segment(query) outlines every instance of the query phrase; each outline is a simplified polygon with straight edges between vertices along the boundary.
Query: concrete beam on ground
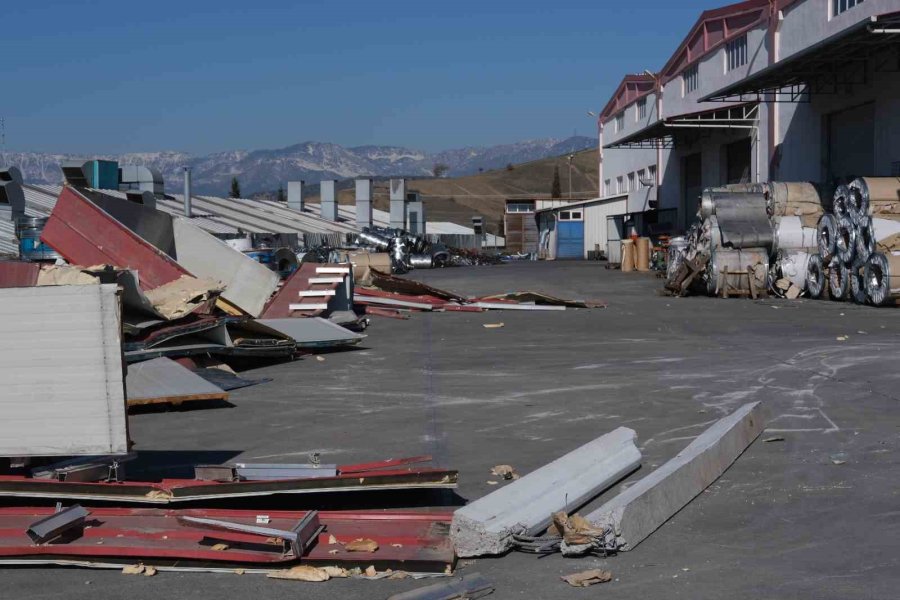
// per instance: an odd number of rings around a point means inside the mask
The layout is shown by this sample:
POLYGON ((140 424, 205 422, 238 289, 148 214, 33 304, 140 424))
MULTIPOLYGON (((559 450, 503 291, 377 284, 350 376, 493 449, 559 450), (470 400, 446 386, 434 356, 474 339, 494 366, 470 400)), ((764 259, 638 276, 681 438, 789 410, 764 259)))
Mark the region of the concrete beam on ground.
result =
POLYGON ((766 421, 765 411, 760 401, 744 405, 708 428, 676 456, 587 516, 588 520, 599 527, 611 528, 616 537, 616 544, 620 550, 631 550, 668 520, 723 474, 729 467, 762 432, 766 421))
POLYGON ((451 533, 458 557, 467 557, 502 554, 513 548, 513 535, 534 535, 546 529, 553 513, 563 510, 568 512, 576 509, 640 466, 641 454, 635 445, 636 433, 630 429, 621 427, 574 450, 496 491, 457 510, 452 520, 451 533))

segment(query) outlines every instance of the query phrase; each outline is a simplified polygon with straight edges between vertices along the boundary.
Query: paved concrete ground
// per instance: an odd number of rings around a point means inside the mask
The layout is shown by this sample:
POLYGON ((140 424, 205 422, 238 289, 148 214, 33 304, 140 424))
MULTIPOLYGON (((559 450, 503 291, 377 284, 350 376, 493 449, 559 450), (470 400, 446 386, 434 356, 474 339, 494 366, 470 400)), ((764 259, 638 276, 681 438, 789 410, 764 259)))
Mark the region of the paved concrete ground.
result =
MULTIPOLYGON (((708 424, 746 401, 763 400, 772 412, 769 428, 719 481, 634 550, 609 559, 572 560, 517 554, 463 565, 464 572, 478 570, 497 583, 496 598, 805 598, 832 599, 896 597, 900 576, 900 468, 900 368, 900 312, 824 302, 675 299, 657 296, 660 281, 644 275, 612 272, 595 263, 530 263, 419 273, 422 280, 470 295, 535 288, 562 296, 608 299, 609 309, 541 313, 417 314, 408 322, 374 318, 364 349, 253 371, 275 381, 232 393, 233 408, 140 414, 132 417, 132 435, 146 455, 183 463, 240 457, 267 462, 304 460, 309 452, 320 451, 326 461, 349 462, 429 452, 460 471, 459 495, 470 499, 491 492, 489 468, 498 463, 512 464, 523 474, 620 424, 636 429, 645 459, 638 478, 675 454, 708 424), (567 587, 558 576, 594 567, 612 570, 614 582, 583 590, 567 587), (505 322, 503 329, 483 329, 489 322, 505 322)), ((422 584, 408 581, 333 581, 322 584, 274 581, 251 575, 165 574, 150 578, 76 569, 2 570, 4 585, 15 598, 185 598, 381 598, 422 584)))

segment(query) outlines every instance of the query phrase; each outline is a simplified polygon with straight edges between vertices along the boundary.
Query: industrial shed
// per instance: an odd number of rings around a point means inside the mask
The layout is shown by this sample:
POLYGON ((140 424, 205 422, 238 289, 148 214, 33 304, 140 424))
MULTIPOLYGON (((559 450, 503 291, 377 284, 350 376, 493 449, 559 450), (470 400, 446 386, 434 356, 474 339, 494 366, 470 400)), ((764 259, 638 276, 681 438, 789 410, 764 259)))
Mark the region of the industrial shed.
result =
POLYGON ((837 186, 861 176, 898 176, 900 170, 900 4, 897 0, 748 0, 703 12, 659 71, 626 75, 598 117, 600 151, 599 172, 602 198, 629 197, 621 218, 634 223, 639 235, 682 232, 693 221, 702 189, 733 183, 780 181, 809 181, 818 185, 822 197, 830 197, 837 186))

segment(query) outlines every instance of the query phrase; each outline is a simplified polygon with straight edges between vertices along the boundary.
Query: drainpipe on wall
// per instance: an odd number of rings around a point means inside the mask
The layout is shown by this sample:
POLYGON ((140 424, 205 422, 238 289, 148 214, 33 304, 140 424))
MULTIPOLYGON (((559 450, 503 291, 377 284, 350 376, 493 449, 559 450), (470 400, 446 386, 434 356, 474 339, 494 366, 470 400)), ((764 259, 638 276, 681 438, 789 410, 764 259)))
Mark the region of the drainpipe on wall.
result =
MULTIPOLYGON (((771 168, 774 164, 779 143, 780 123, 780 106, 773 95, 768 101, 768 142, 769 180, 776 179, 777 173, 771 172, 771 168)), ((780 58, 780 41, 781 29, 784 19, 783 11, 778 10, 777 0, 769 0, 769 25, 770 43, 768 64, 772 65, 778 62, 780 58)), ((759 179, 759 165, 757 165, 757 182, 759 179)))
POLYGON ((598 128, 598 197, 603 197, 605 193, 603 186, 603 128, 602 117, 598 116, 597 126, 598 128))
MULTIPOLYGON (((657 146, 656 173, 657 211, 661 205, 661 185, 663 176, 662 161, 662 148, 657 146)), ((664 87, 661 83, 659 75, 655 75, 655 81, 657 108, 657 117, 660 122, 663 118, 663 91, 664 87)))

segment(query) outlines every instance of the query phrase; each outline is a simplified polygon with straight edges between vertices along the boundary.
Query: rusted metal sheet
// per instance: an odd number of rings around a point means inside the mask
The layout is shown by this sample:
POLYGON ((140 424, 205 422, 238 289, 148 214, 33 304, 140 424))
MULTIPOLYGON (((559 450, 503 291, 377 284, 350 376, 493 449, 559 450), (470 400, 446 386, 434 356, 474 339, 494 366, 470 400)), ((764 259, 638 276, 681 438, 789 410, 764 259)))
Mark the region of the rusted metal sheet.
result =
POLYGON ((93 562, 126 564, 140 562, 150 565, 210 568, 249 565, 277 568, 293 563, 368 567, 430 573, 449 572, 453 567, 455 558, 449 536, 450 513, 411 511, 318 512, 319 520, 324 527, 313 544, 298 557, 290 547, 264 535, 237 531, 201 529, 183 521, 184 517, 219 520, 252 527, 263 525, 270 529, 291 530, 303 521, 309 512, 194 509, 184 510, 111 508, 90 508, 91 523, 78 535, 59 540, 51 544, 34 544, 26 532, 31 523, 54 514, 54 507, 0 507, 0 563, 16 559, 16 564, 39 563, 64 563, 69 560, 88 565, 93 562), (349 552, 341 545, 359 538, 373 539, 379 546, 375 552, 349 552), (339 543, 329 544, 332 537, 339 543))
POLYGON ((375 269, 371 269, 372 281, 372 285, 382 290, 392 292, 414 296, 431 296, 449 301, 464 302, 468 300, 466 298, 453 292, 432 287, 420 282, 401 278, 375 269))
POLYGON ((192 275, 168 256, 123 225, 80 193, 67 186, 63 188, 40 239, 51 246, 69 263, 80 265, 108 264, 132 269, 138 272, 142 289, 151 289, 178 279, 183 275, 192 275))
POLYGON ((457 487, 458 471, 435 468, 408 469, 404 470, 394 468, 369 472, 354 471, 331 477, 257 481, 220 482, 191 479, 165 479, 159 482, 134 482, 104 483, 39 480, 16 476, 0 476, 0 497, 24 497, 63 500, 88 500, 115 501, 133 504, 166 504, 184 502, 286 494, 293 494, 361 492, 383 490, 433 489, 457 487))
POLYGON ((40 267, 40 263, 17 261, 0 261, 0 288, 31 287, 36 285, 40 267))

